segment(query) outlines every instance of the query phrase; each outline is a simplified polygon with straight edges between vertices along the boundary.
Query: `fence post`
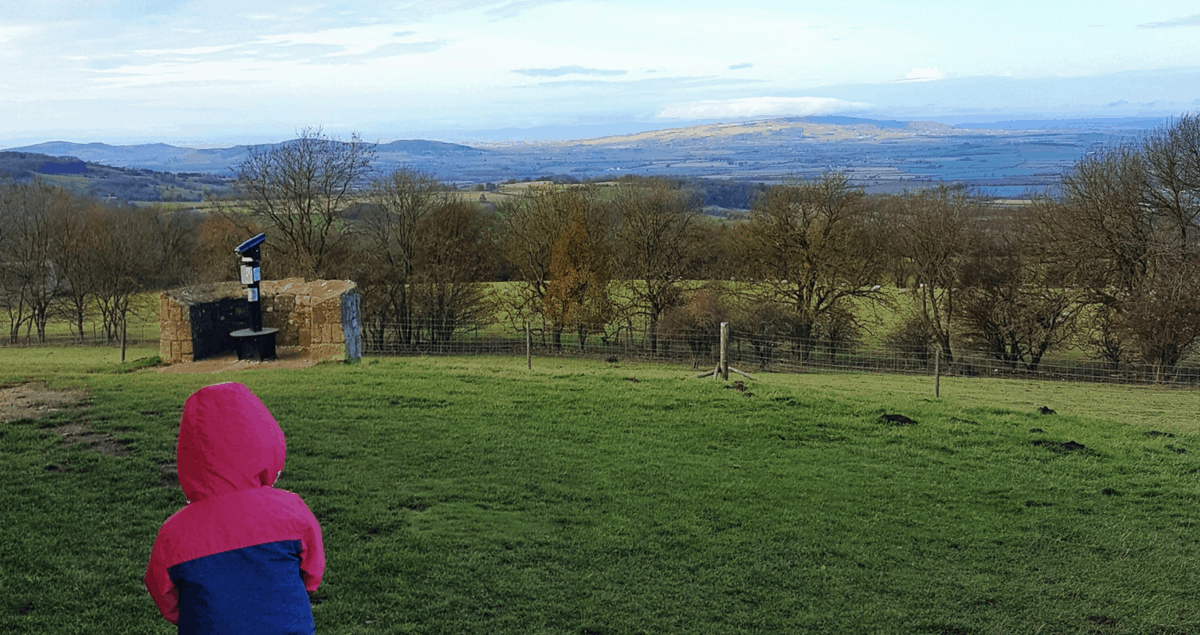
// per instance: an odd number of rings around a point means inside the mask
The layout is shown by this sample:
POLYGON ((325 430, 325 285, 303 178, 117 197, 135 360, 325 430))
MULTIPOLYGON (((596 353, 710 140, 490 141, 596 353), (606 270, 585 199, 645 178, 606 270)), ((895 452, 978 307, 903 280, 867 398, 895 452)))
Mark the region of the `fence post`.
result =
POLYGON ((527 321, 524 325, 525 334, 526 354, 527 369, 531 369, 531 354, 532 344, 531 329, 529 324, 527 321))
POLYGON ((941 353, 940 347, 935 350, 935 398, 940 398, 941 353))
MULTIPOLYGON (((729 366, 727 352, 729 325, 728 321, 720 323, 720 374, 723 381, 728 381, 729 366)), ((716 373, 713 377, 716 378, 716 373)))

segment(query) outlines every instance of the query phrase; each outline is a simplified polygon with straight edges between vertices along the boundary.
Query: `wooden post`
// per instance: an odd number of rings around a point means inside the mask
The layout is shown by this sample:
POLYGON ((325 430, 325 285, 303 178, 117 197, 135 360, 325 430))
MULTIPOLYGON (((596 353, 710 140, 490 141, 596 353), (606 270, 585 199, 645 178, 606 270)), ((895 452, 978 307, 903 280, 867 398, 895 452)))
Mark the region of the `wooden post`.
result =
POLYGON ((532 339, 530 326, 527 321, 524 326, 525 330, 526 355, 527 369, 532 369, 531 360, 532 339))
MULTIPOLYGON (((719 379, 728 381, 729 372, 732 371, 742 375, 749 379, 753 380, 754 378, 748 374, 736 368, 729 366, 728 355, 728 340, 729 328, 728 323, 720 323, 720 344, 719 361, 715 368, 695 376, 698 378, 704 378, 711 375, 715 381, 719 379)), ((740 339, 738 344, 740 349, 740 339)))
MULTIPOLYGON (((727 350, 729 327, 729 322, 722 322, 720 325, 720 358, 721 379, 728 382, 729 368, 727 354, 727 350)), ((714 374, 714 379, 717 377, 714 374)))
POLYGON ((941 356, 941 350, 939 346, 935 351, 935 398, 940 398, 940 394, 941 356))

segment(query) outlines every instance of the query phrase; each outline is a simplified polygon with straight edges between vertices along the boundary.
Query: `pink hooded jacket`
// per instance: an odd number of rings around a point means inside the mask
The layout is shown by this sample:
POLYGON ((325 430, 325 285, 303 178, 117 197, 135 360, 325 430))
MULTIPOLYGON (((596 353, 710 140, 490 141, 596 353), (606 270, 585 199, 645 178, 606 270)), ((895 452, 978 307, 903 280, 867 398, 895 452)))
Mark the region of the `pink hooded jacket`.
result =
POLYGON ((178 478, 189 504, 164 522, 153 548, 144 581, 163 617, 179 626, 179 632, 272 633, 312 632, 312 617, 307 595, 319 587, 325 564, 320 528, 313 514, 298 495, 272 487, 283 468, 287 449, 282 430, 262 402, 243 384, 225 383, 203 388, 188 398, 183 411, 177 449, 178 478))

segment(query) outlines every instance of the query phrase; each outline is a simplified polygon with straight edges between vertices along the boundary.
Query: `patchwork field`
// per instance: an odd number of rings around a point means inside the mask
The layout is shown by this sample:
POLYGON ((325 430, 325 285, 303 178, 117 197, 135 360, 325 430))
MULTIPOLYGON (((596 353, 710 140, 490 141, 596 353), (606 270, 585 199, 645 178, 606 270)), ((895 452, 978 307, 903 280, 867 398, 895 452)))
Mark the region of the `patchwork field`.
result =
MULTIPOLYGON (((1199 559, 1200 398, 1195 393, 1124 387, 947 378, 936 402, 927 377, 759 374, 741 390, 723 382, 694 379, 688 368, 540 358, 526 371, 523 358, 391 358, 289 371, 265 369, 207 375, 158 373, 144 361, 117 368, 112 348, 8 349, 0 359, 0 385, 73 396, 0 426, 0 631, 28 633, 171 633, 139 582, 159 524, 185 502, 173 477, 175 432, 184 399, 203 384, 240 380, 262 397, 288 435, 289 459, 280 486, 301 494, 322 522, 329 565, 313 610, 320 633, 1183 633, 1200 631, 1199 559)), ((148 358, 157 351, 139 347, 129 359, 148 358)))

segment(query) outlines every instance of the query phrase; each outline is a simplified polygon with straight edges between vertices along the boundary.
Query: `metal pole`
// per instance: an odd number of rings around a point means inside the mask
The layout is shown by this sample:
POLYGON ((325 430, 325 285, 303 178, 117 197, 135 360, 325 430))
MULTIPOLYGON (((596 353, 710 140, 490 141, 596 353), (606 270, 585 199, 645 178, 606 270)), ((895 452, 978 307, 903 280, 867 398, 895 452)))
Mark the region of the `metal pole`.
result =
POLYGON ((727 354, 729 326, 729 322, 722 322, 720 325, 720 363, 721 377, 723 381, 728 381, 729 368, 727 354))
POLYGON ((940 347, 935 350, 935 398, 940 398, 941 353, 940 347))
POLYGON ((527 321, 524 326, 525 333, 526 355, 527 369, 532 369, 531 360, 532 339, 530 326, 527 321))

